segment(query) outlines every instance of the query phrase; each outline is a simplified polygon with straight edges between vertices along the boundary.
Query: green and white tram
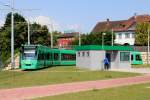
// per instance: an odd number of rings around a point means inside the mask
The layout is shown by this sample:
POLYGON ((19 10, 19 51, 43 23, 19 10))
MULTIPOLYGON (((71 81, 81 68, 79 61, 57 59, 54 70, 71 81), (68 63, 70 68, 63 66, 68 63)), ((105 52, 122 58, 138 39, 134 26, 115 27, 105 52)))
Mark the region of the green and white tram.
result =
POLYGON ((52 49, 48 47, 39 45, 23 45, 21 51, 20 61, 21 67, 22 70, 31 69, 38 69, 51 66, 56 65, 75 65, 76 63, 76 51, 74 50, 57 49, 52 49))
POLYGON ((132 51, 131 54, 131 61, 132 65, 142 65, 143 63, 141 53, 136 51, 132 51))

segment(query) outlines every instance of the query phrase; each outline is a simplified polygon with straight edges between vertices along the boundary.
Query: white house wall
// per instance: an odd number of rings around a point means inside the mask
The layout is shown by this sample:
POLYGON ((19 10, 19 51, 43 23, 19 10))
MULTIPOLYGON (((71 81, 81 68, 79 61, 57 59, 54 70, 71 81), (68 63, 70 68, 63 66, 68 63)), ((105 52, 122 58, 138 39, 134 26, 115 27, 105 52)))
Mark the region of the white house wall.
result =
POLYGON ((134 45, 135 41, 135 37, 134 39, 135 35, 133 38, 133 36, 131 36, 136 34, 133 32, 119 32, 115 33, 116 36, 115 43, 124 45, 125 43, 129 43, 130 45, 134 45), (125 33, 126 34, 129 33, 130 35, 130 37, 128 38, 125 37, 125 33), (119 34, 122 34, 122 38, 119 38, 119 34))

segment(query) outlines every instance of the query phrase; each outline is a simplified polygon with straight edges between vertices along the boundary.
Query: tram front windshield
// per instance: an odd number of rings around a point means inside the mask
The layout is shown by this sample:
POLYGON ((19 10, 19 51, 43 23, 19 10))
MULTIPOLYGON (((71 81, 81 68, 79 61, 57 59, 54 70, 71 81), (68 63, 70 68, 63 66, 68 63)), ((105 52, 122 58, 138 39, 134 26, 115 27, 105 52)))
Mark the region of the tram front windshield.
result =
POLYGON ((26 49, 25 51, 24 49, 23 58, 25 60, 31 60, 35 59, 35 50, 33 49, 26 49))

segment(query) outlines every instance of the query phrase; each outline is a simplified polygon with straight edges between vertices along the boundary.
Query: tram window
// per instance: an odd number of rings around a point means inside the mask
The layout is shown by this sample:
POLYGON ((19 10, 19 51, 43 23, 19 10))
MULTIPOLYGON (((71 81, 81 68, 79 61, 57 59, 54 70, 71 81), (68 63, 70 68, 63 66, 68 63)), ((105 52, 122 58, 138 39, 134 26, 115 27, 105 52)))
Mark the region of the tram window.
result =
POLYGON ((62 60, 68 60, 68 55, 66 54, 62 54, 62 60))
POLYGON ((61 59, 64 60, 76 60, 76 55, 72 54, 62 54, 61 59))
POLYGON ((78 52, 78 57, 80 57, 80 52, 78 52))
POLYGON ((73 55, 73 59, 71 60, 76 60, 76 55, 73 55))
POLYGON ((54 60, 58 60, 59 58, 58 53, 54 53, 54 60))
POLYGON ((41 60, 41 52, 39 50, 38 56, 38 60, 41 60))
POLYGON ((85 52, 82 52, 82 56, 84 57, 85 56, 85 52))
POLYGON ((41 60, 41 54, 39 54, 39 60, 41 60))
POLYGON ((140 56, 141 55, 136 55, 136 59, 137 61, 141 61, 142 60, 140 56))
POLYGON ((133 55, 131 55, 131 59, 133 62, 133 55))
POLYGON ((31 59, 29 60, 35 59, 36 55, 35 53, 35 49, 29 48, 25 48, 27 49, 24 49, 23 53, 23 57, 22 55, 23 59, 31 59))
POLYGON ((42 60, 44 60, 44 54, 42 52, 42 60))
POLYGON ((50 59, 52 59, 52 53, 48 54, 50 55, 50 59))
POLYGON ((38 54, 38 60, 40 60, 40 54, 38 54))
POLYGON ((35 58, 35 54, 33 53, 24 53, 24 59, 34 59, 35 58))
POLYGON ((43 58, 43 54, 41 54, 41 61, 43 58))
POLYGON ((49 60, 49 53, 47 53, 46 56, 47 60, 49 60))

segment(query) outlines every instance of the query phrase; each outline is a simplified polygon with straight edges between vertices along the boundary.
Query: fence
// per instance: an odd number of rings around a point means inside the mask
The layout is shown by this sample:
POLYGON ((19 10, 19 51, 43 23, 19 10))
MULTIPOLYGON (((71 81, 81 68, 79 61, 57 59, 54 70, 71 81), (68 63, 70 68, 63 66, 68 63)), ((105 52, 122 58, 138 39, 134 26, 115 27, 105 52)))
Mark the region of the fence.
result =
POLYGON ((148 46, 131 46, 134 50, 135 51, 144 52, 148 52, 148 46))

